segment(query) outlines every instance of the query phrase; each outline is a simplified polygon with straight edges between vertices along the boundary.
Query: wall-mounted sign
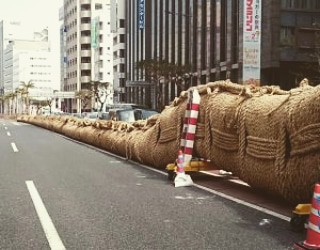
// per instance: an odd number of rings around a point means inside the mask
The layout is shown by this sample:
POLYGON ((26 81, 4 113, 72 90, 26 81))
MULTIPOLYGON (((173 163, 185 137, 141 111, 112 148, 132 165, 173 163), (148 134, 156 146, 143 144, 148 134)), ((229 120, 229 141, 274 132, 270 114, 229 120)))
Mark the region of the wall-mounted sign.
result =
POLYGON ((93 18, 91 21, 91 47, 93 48, 97 48, 99 43, 98 38, 99 40, 99 32, 98 28, 99 20, 97 18, 93 18))
POLYGON ((244 3, 243 28, 243 78, 243 83, 260 85, 260 73, 261 67, 260 63, 261 45, 261 10, 262 0, 245 0, 244 3))
POLYGON ((145 1, 143 0, 139 0, 138 3, 138 23, 139 29, 144 29, 145 27, 145 1))

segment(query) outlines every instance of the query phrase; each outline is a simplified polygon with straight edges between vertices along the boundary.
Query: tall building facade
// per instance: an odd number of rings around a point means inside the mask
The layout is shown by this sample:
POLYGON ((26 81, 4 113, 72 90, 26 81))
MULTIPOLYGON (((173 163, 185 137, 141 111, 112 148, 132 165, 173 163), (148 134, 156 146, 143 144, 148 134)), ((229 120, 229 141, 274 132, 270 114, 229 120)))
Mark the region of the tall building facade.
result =
MULTIPOLYGON (((109 89, 107 93, 107 99, 106 104, 113 103, 113 38, 110 27, 110 0, 64 0, 63 12, 63 26, 61 30, 62 52, 62 67, 61 65, 63 80, 63 90, 73 92, 81 90, 85 86, 93 82, 106 82, 110 83, 109 89)), ((66 110, 69 112, 80 112, 81 106, 78 99, 66 100, 66 110)), ((94 100, 90 107, 94 107, 94 100)))
POLYGON ((14 20, 1 20, 0 23, 0 95, 1 99, 0 104, 0 112, 3 113, 4 107, 4 102, 3 100, 5 92, 4 79, 4 51, 9 43, 16 40, 27 39, 32 39, 32 34, 27 32, 23 25, 20 21, 14 20))
POLYGON ((111 3, 111 30, 113 34, 113 56, 114 88, 114 103, 120 103, 125 102, 126 98, 125 87, 125 82, 126 78, 125 73, 125 58, 126 31, 125 26, 126 28, 126 20, 125 11, 126 9, 125 4, 125 0, 112 0, 111 3))
POLYGON ((4 51, 3 75, 4 81, 3 80, 4 88, 4 94, 13 93, 21 84, 21 82, 27 82, 31 80, 33 82, 36 89, 46 91, 50 90, 52 93, 52 84, 53 86, 52 77, 52 56, 49 49, 49 42, 34 41, 16 40, 9 43, 4 51))
POLYGON ((156 99, 157 95, 154 84, 146 82, 143 72, 135 67, 137 62, 150 59, 163 60, 180 65, 191 65, 190 71, 181 78, 179 84, 174 76, 167 82, 160 84, 162 99, 166 105, 181 93, 182 89, 194 85, 203 84, 212 81, 229 79, 234 82, 243 83, 243 75, 246 46, 244 35, 244 20, 249 15, 259 21, 261 26, 256 35, 260 36, 260 43, 258 48, 259 60, 259 83, 263 85, 278 85, 285 90, 295 87, 297 82, 306 76, 312 78, 318 73, 309 69, 316 67, 318 59, 314 57, 318 47, 320 4, 318 0, 270 0, 256 1, 248 0, 243 1, 237 0, 156 0, 152 1, 134 0, 126 0, 126 63, 126 95, 127 101, 152 106, 156 99), (261 17, 256 12, 259 7, 261 17), (312 67, 303 67, 304 63, 312 67))
POLYGON ((5 112, 5 101, 9 95, 14 93, 21 84, 21 82, 27 82, 31 81, 34 84, 36 91, 44 91, 47 93, 59 89, 55 76, 56 72, 53 75, 53 70, 57 64, 53 59, 53 55, 51 50, 50 41, 48 33, 49 31, 47 27, 37 32, 33 32, 26 25, 19 21, 14 21, 2 20, 0 23, 0 99, 0 113, 5 112))

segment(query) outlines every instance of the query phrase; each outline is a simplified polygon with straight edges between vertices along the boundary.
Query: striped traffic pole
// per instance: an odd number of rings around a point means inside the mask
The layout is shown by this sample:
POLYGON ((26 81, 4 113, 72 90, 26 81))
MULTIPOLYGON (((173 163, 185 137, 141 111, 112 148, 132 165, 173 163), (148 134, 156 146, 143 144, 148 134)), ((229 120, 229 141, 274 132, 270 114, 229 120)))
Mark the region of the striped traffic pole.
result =
POLYGON ((184 122, 182 132, 180 143, 180 150, 182 150, 184 157, 185 162, 188 163, 190 162, 192 158, 193 150, 194 143, 198 116, 200 104, 200 96, 198 90, 194 88, 193 88, 189 90, 188 96, 188 100, 184 118, 184 122))

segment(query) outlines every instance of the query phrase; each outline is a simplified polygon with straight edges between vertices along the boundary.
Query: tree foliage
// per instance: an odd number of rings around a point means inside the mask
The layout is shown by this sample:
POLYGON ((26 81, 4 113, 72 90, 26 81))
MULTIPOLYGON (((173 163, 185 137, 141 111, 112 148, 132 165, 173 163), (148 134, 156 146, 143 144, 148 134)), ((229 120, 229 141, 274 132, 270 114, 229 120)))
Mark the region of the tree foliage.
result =
POLYGON ((76 91, 75 94, 75 98, 79 99, 81 101, 81 105, 83 109, 86 109, 88 107, 89 103, 93 96, 94 96, 92 91, 87 89, 83 89, 79 91, 76 91))
POLYGON ((25 95, 26 106, 28 112, 30 104, 29 95, 29 89, 34 88, 35 86, 33 82, 31 81, 33 80, 30 80, 27 82, 22 81, 20 82, 22 89, 21 93, 24 97, 25 95))
POLYGON ((176 63, 170 63, 165 60, 164 60, 148 59, 150 60, 146 60, 138 61, 136 64, 136 68, 141 71, 141 76, 143 76, 144 77, 146 81, 150 81, 154 80, 165 79, 164 83, 168 83, 173 78, 183 77, 185 74, 190 72, 191 68, 189 65, 180 65, 176 63))
POLYGON ((82 90, 90 90, 92 95, 91 98, 94 97, 96 102, 100 103, 99 107, 99 111, 102 111, 104 104, 107 100, 107 98, 111 93, 110 89, 109 91, 109 86, 112 84, 108 82, 92 81, 90 83, 86 83, 82 84, 82 90))
POLYGON ((183 90, 182 82, 187 74, 191 71, 191 65, 180 65, 176 63, 171 63, 165 60, 149 59, 148 60, 144 60, 136 62, 136 68, 138 71, 138 75, 140 76, 150 83, 154 84, 156 92, 156 110, 160 110, 163 105, 162 94, 162 84, 173 83, 178 86, 180 91, 183 90))

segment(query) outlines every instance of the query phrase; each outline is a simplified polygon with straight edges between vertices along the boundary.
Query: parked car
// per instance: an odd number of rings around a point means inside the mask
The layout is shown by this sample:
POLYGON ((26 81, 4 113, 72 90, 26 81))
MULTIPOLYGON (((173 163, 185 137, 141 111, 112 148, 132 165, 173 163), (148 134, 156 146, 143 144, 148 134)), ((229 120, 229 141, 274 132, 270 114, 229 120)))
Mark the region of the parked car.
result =
POLYGON ((130 109, 109 109, 109 119, 112 120, 118 121, 133 122, 135 121, 134 110, 130 109))
POLYGON ((88 113, 83 113, 83 115, 84 119, 93 120, 93 121, 98 119, 99 117, 99 112, 86 112, 88 113))
POLYGON ((119 108, 117 109, 110 109, 109 112, 109 119, 112 120, 120 121, 133 122, 139 120, 143 120, 147 119, 151 116, 154 115, 159 114, 159 113, 153 110, 143 109, 125 109, 119 108))
POLYGON ((83 115, 80 113, 70 113, 71 116, 79 118, 83 118, 83 115))
POLYGON ((154 115, 159 114, 157 111, 145 109, 134 109, 134 112, 135 120, 145 120, 149 118, 149 117, 154 115))
POLYGON ((109 112, 99 112, 98 114, 98 118, 101 120, 108 120, 109 118, 109 112))
POLYGON ((144 108, 146 107, 137 104, 129 103, 116 103, 118 104, 108 105, 106 107, 106 111, 108 111, 112 109, 129 109, 144 108))

